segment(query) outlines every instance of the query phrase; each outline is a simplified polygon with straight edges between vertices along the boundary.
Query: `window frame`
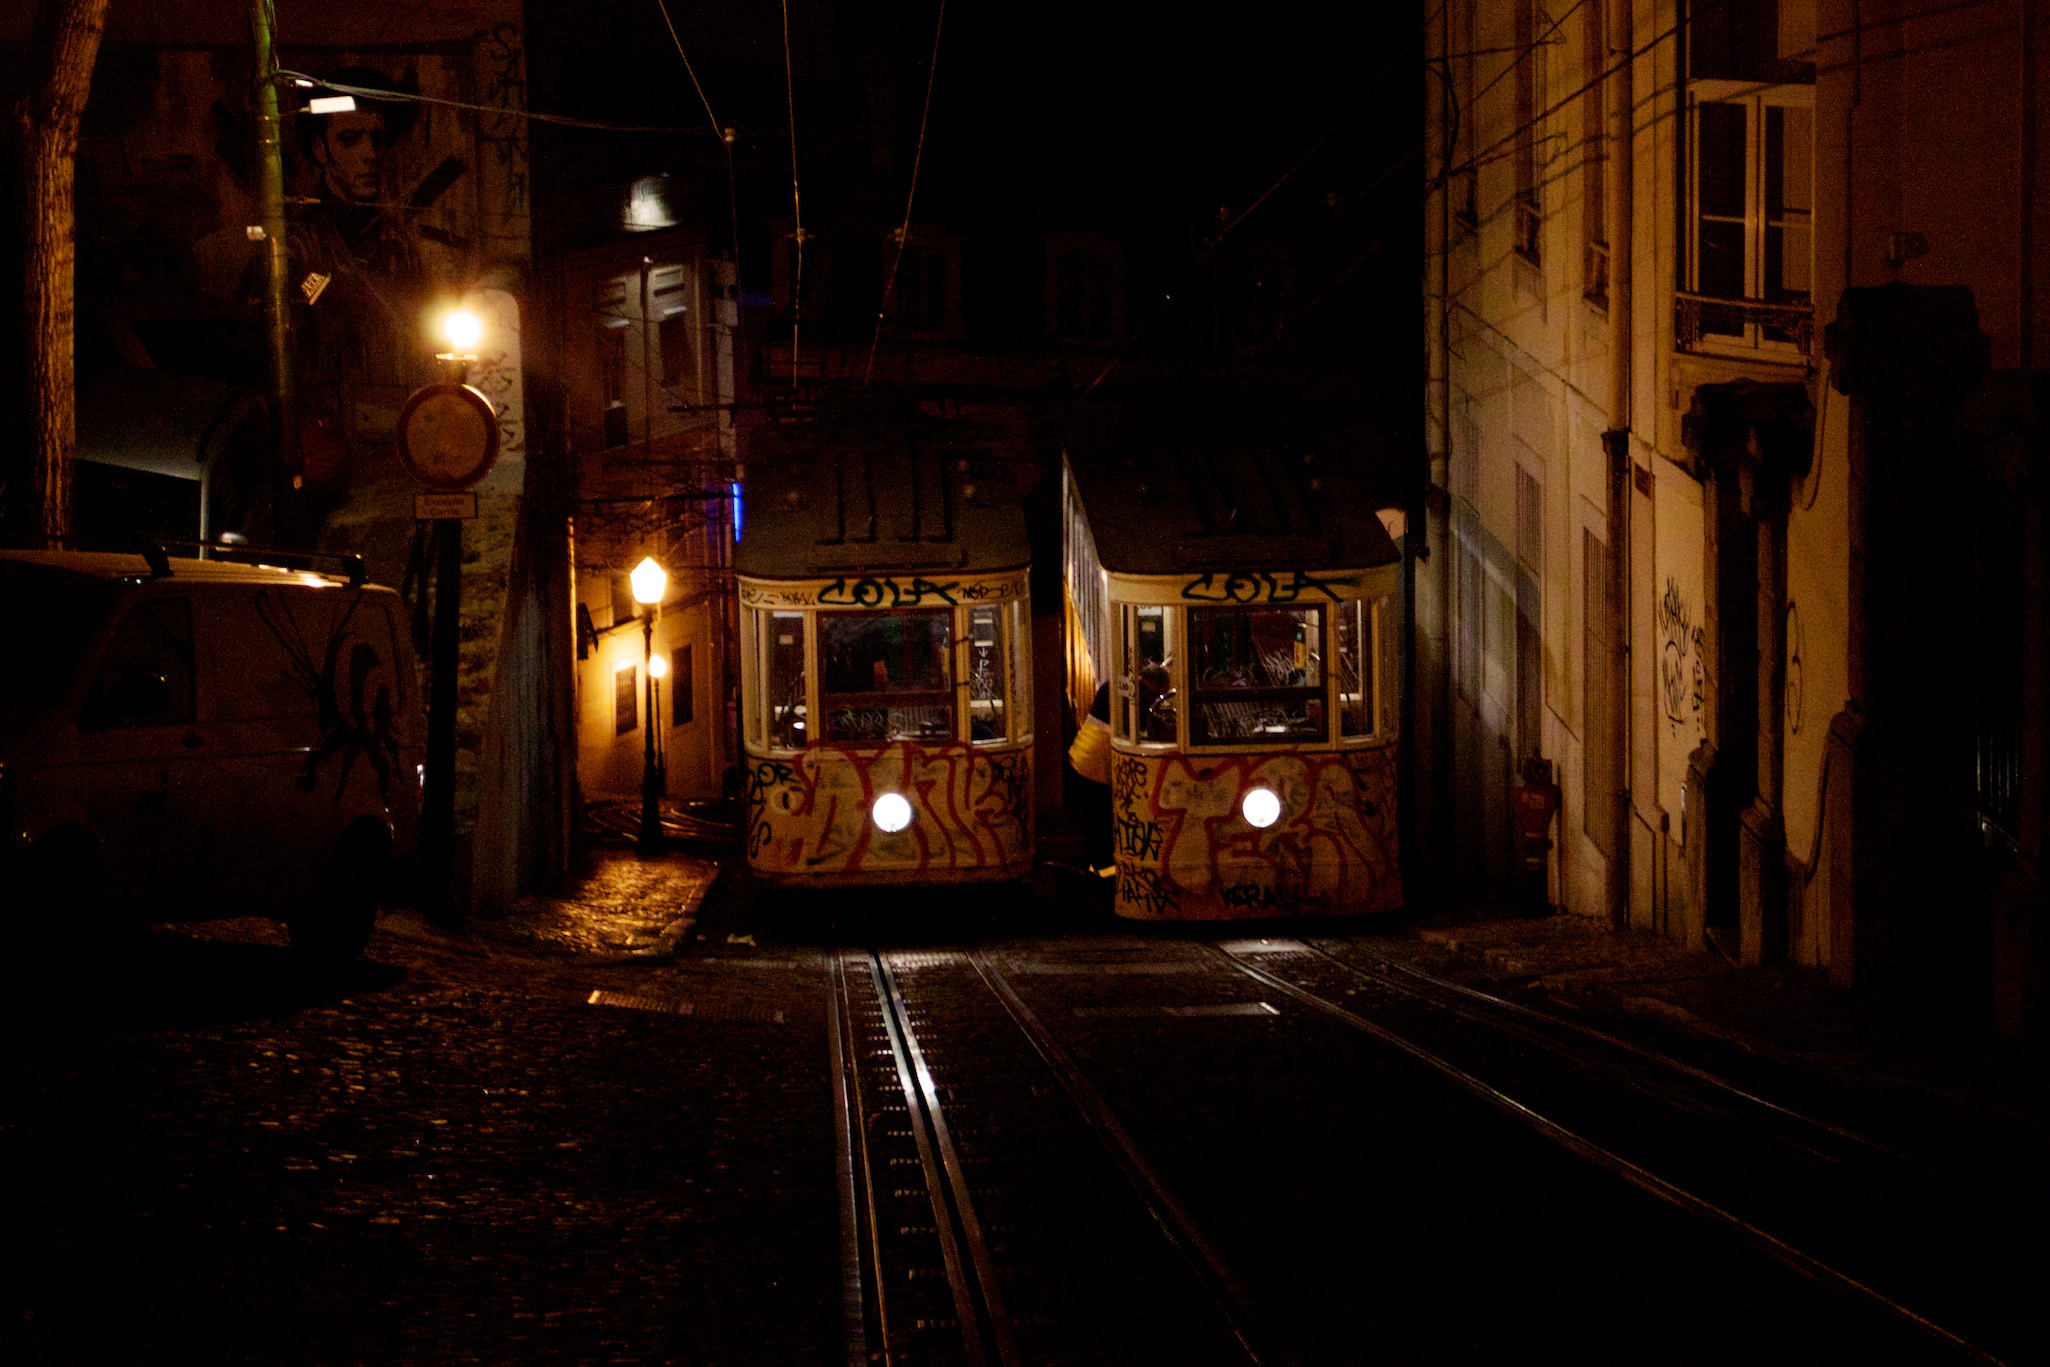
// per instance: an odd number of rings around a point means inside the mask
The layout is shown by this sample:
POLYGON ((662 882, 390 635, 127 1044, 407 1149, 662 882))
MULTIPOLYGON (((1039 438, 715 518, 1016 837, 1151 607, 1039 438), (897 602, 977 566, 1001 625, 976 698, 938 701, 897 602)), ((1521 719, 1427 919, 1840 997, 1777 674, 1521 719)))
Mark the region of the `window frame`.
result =
MULTIPOLYGON (((744 745, 763 754, 787 759, 819 746, 868 749, 917 741, 828 741, 823 734, 823 719, 826 694, 820 669, 820 621, 826 617, 899 615, 910 616, 919 611, 854 611, 796 606, 750 606, 743 610, 755 616, 743 632, 742 681, 752 702, 744 708, 744 745), (770 631, 778 614, 800 618, 806 674, 805 700, 806 738, 804 746, 792 748, 773 744, 767 685, 770 631)), ((1030 745, 1033 737, 1030 671, 1022 666, 1020 655, 1030 624, 1025 599, 1011 599, 949 607, 948 694, 954 717, 948 744, 962 744, 977 749, 1014 749, 1030 745), (1001 654, 1005 683, 1005 721, 1002 735, 980 739, 974 738, 968 667, 973 648, 968 633, 973 610, 995 608, 1006 637, 1001 654)), ((931 690, 905 696, 932 696, 931 690)))
MULTIPOLYGON (((1807 84, 1701 78, 1688 81, 1686 109, 1686 181, 1684 188, 1684 293, 1712 308, 1718 302, 1743 311, 1755 306, 1813 309, 1812 288, 1807 298, 1768 299, 1766 295, 1767 238, 1770 227, 1766 173, 1768 108, 1800 108, 1810 111, 1808 274, 1812 285, 1814 265, 1814 86, 1807 84), (1706 295, 1702 290, 1701 263, 1702 215, 1702 110, 1704 105, 1732 105, 1744 111, 1743 262, 1743 295, 1739 298, 1706 295)), ((1806 356, 1809 350, 1799 342, 1767 335, 1770 324, 1747 315, 1740 333, 1702 331, 1698 339, 1684 349, 1731 354, 1806 356)))

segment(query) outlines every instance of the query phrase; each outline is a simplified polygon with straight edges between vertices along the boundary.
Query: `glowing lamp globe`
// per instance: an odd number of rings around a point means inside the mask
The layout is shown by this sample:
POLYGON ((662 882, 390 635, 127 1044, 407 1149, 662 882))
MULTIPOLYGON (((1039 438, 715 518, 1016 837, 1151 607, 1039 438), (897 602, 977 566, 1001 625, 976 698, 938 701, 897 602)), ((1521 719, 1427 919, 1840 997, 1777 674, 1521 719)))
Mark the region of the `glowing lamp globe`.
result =
POLYGON ((652 678, 659 681, 665 678, 669 672, 667 658, 661 654, 654 654, 650 659, 648 664, 649 672, 652 678))
POLYGON ((466 309, 455 309, 442 316, 440 327, 443 336, 454 352, 465 353, 473 351, 480 342, 484 331, 484 324, 477 314, 466 309))
POLYGON ((875 800, 871 810, 872 819, 880 830, 888 834, 898 833, 909 825, 913 816, 911 804, 902 795, 895 793, 884 793, 875 800))
POLYGON ((635 601, 645 607, 660 604, 666 591, 668 577, 663 567, 652 557, 646 557, 630 574, 631 591, 635 601))
POLYGON ((1273 825, 1281 816, 1281 801, 1271 789, 1255 788, 1245 794, 1241 803, 1241 812, 1248 824, 1256 828, 1264 829, 1273 825))

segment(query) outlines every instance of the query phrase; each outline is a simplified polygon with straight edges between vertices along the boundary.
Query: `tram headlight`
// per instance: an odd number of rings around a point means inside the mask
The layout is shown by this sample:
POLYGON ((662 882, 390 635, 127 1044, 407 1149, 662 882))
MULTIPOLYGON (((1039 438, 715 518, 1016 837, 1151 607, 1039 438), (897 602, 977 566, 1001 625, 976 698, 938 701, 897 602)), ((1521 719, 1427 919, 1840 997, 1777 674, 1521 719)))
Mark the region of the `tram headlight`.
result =
POLYGON ((1256 828, 1264 829, 1274 824, 1281 816, 1281 803, 1279 797, 1270 789, 1262 787, 1248 790, 1241 800, 1241 813, 1247 823, 1256 828))
POLYGON ((905 797, 893 792, 883 794, 877 797, 871 808, 872 821, 885 833, 892 834, 902 831, 911 823, 913 813, 911 805, 905 797))

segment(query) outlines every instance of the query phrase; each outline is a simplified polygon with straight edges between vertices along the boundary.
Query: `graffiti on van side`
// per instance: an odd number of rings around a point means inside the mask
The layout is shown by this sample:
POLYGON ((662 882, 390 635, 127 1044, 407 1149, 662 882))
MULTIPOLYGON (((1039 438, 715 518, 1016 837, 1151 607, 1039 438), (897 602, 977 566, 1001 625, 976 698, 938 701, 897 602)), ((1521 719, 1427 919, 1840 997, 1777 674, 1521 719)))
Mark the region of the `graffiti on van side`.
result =
POLYGON ((391 772, 398 762, 394 705, 389 678, 374 678, 386 665, 373 644, 354 635, 350 625, 365 595, 356 591, 327 634, 317 657, 293 607, 293 597, 277 589, 259 589, 253 602, 257 614, 288 659, 294 680, 311 701, 320 736, 306 757, 295 785, 309 793, 318 785, 322 765, 331 758, 340 758, 332 799, 339 802, 359 759, 375 776, 381 801, 388 801, 391 772))

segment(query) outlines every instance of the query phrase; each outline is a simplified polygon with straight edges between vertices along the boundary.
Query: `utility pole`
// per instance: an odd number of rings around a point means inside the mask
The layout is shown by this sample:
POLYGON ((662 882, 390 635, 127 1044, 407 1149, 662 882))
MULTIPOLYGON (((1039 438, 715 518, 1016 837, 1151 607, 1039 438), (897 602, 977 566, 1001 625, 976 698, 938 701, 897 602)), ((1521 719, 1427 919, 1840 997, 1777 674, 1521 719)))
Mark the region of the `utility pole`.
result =
POLYGON ((281 542, 287 538, 285 512, 294 486, 296 442, 294 385, 289 343, 289 275, 280 112, 274 38, 274 0, 252 0, 251 25, 256 81, 257 161, 261 235, 267 259, 265 294, 270 410, 274 457, 270 492, 273 524, 281 542))

